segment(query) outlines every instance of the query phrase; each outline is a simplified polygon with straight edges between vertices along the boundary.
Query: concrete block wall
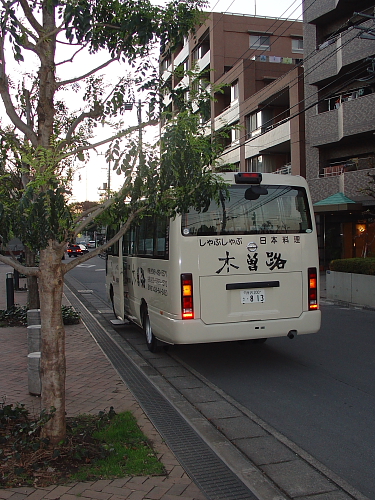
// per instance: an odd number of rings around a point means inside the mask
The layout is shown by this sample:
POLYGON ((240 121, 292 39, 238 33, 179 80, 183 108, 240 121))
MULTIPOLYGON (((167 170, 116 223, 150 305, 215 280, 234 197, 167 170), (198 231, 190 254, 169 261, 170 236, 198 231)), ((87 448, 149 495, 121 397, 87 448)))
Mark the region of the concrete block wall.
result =
POLYGON ((327 271, 326 276, 326 283, 327 299, 337 300, 357 305, 375 308, 375 276, 364 275, 360 274, 338 272, 332 271, 327 271))

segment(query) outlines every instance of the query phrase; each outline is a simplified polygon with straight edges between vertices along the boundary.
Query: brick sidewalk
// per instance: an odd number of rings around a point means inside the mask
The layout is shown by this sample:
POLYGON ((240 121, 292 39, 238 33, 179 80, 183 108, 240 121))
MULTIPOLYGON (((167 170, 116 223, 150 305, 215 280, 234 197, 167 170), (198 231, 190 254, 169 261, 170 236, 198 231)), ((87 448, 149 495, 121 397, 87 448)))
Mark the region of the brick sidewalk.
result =
MULTIPOLYGON (((0 490, 0 499, 23 500, 71 500, 80 498, 106 500, 205 500, 205 496, 189 478, 147 417, 131 393, 93 339, 83 323, 66 327, 66 352, 67 366, 66 389, 66 408, 68 416, 84 413, 96 414, 113 406, 116 412, 129 410, 134 414, 140 427, 150 440, 159 458, 164 465, 167 472, 167 476, 149 477, 128 477, 112 480, 104 480, 43 488, 16 488, 0 490)), ((7 403, 24 403, 31 413, 39 414, 41 407, 41 399, 28 394, 27 373, 27 334, 26 327, 0 328, 0 397, 7 403)), ((0 309, 6 309, 5 274, 13 270, 0 262, 0 309)), ((22 305, 26 303, 27 297, 26 292, 15 292, 15 303, 22 305)))

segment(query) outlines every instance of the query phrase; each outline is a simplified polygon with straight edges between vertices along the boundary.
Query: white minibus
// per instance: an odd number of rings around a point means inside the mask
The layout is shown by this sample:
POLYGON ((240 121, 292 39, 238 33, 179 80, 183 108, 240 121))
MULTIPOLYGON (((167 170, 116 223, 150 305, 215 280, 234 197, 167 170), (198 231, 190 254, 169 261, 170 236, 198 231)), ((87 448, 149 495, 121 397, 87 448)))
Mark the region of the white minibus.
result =
POLYGON ((298 176, 247 172, 222 174, 228 185, 229 194, 224 192, 219 203, 212 201, 209 207, 199 212, 193 209, 172 219, 151 216, 143 218, 107 252, 106 271, 107 294, 112 303, 117 318, 128 319, 143 328, 148 347, 153 353, 160 345, 159 341, 169 344, 190 344, 253 339, 257 342, 264 342, 267 338, 285 336, 292 338, 297 335, 318 332, 322 318, 319 308, 319 263, 316 231, 311 202, 306 180, 298 176))

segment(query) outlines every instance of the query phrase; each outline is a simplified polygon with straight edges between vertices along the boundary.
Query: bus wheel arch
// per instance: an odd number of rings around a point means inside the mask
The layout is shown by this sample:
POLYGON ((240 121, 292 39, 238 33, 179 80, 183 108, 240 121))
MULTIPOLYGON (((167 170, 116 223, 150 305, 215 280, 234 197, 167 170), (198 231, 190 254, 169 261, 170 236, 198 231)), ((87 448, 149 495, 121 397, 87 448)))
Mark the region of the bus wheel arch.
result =
POLYGON ((160 348, 158 341, 154 335, 152 331, 147 305, 145 301, 142 301, 141 308, 141 317, 142 325, 145 336, 147 346, 151 353, 159 352, 160 348))

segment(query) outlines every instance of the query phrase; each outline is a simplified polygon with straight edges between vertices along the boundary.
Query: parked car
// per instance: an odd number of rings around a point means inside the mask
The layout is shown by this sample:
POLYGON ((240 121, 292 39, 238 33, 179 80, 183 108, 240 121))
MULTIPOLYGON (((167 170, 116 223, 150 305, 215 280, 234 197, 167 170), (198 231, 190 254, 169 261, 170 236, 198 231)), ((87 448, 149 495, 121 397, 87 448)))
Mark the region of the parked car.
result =
POLYGON ((89 241, 88 241, 87 245, 86 243, 87 248, 96 248, 96 242, 93 240, 89 241))
POLYGON ((76 257, 83 254, 88 253, 88 250, 84 245, 80 244, 69 244, 67 250, 68 255, 71 259, 71 257, 76 257))

